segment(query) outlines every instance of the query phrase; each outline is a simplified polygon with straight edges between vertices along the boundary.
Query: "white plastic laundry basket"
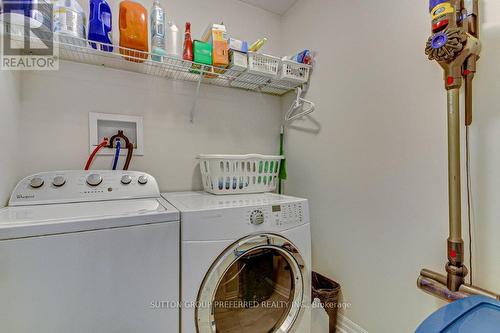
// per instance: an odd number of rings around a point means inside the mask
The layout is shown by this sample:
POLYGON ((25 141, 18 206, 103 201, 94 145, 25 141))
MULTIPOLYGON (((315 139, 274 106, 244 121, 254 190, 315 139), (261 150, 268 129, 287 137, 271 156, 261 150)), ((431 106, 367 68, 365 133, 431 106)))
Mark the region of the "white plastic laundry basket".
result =
POLYGON ((281 156, 270 156, 254 154, 248 155, 199 155, 201 174, 205 191, 215 194, 229 194, 258 193, 275 191, 278 181, 278 177, 281 161, 285 157, 281 156))
POLYGON ((311 69, 311 65, 303 64, 294 61, 288 60, 283 60, 280 68, 280 72, 279 79, 282 80, 294 83, 304 83, 308 81, 311 69))
POLYGON ((282 60, 278 58, 273 56, 252 52, 248 52, 248 67, 247 72, 251 74, 255 74, 261 76, 265 76, 271 78, 277 78, 279 70, 281 61, 282 60))

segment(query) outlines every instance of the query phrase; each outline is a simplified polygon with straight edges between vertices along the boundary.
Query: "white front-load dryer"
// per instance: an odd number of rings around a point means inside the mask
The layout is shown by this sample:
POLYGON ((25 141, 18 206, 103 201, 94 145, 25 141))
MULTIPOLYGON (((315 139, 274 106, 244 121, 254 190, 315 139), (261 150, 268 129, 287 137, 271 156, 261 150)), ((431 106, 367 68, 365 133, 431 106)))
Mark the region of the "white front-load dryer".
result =
POLYGON ((165 306, 179 301, 179 212, 161 197, 157 183, 153 177, 141 172, 127 171, 59 171, 38 173, 19 182, 12 194, 9 206, 0 210, 0 333, 178 333, 179 311, 176 306, 165 306))
POLYGON ((181 211, 181 333, 290 333, 310 333, 311 257, 311 245, 308 200, 268 193, 225 196, 218 196, 199 192, 163 193, 164 198, 181 211))

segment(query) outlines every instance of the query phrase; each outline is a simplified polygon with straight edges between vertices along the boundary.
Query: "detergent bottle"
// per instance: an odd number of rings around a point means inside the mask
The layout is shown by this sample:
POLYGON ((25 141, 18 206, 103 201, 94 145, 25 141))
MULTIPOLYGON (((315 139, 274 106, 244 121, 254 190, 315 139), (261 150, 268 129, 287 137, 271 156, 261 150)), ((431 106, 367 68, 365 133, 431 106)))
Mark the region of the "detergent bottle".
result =
POLYGON ((125 59, 134 62, 144 62, 140 59, 147 59, 149 50, 148 43, 148 35, 147 10, 140 4, 136 2, 128 0, 120 2, 119 24, 120 34, 120 53, 126 56, 125 59))
POLYGON ((59 0, 54 4, 53 17, 53 29, 55 34, 58 34, 61 42, 86 47, 86 30, 85 32, 86 21, 85 14, 82 8, 76 0, 59 0))
POLYGON ((150 19, 151 39, 151 45, 152 59, 156 61, 161 61, 161 57, 166 55, 165 46, 165 14, 164 10, 161 6, 159 0, 155 0, 151 9, 150 19))
POLYGON ((39 29, 46 33, 53 31, 53 25, 52 8, 47 0, 41 0, 37 1, 33 0, 20 0, 18 1, 0 1, 0 14, 10 14, 8 15, 1 15, 1 20, 12 24, 9 27, 11 34, 16 35, 24 35, 25 33, 24 28, 25 20, 30 21, 30 26, 39 27, 39 29))
MULTIPOLYGON (((104 0, 89 0, 90 6, 90 11, 89 28, 88 37, 89 41, 94 41, 99 43, 108 44, 112 44, 112 16, 111 9, 108 3, 104 0)), ((112 45, 104 45, 100 44, 100 50, 110 52, 114 51, 112 45)), ((97 44, 90 42, 90 45, 95 49, 97 49, 97 44)))

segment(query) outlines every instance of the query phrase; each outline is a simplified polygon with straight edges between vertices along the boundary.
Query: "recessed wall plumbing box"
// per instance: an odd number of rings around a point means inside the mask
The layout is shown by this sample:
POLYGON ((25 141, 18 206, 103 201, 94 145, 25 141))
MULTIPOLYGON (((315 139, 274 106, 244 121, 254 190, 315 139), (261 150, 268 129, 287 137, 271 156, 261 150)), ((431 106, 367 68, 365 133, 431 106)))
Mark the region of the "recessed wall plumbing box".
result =
MULTIPOLYGON (((104 138, 110 138, 121 130, 126 137, 134 144, 134 148, 133 155, 138 156, 144 156, 143 127, 143 117, 116 114, 112 114, 89 112, 89 154, 102 142, 104 138)), ((104 148, 99 151, 98 155, 115 155, 115 149, 109 148, 104 148)), ((127 149, 122 148, 119 155, 127 155, 127 149)))

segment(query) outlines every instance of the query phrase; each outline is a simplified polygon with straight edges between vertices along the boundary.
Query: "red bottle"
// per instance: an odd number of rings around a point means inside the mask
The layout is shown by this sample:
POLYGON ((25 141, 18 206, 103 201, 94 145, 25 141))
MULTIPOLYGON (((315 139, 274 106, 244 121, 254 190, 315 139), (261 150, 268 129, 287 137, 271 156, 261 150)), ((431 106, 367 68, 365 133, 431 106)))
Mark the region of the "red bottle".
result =
POLYGON ((193 61, 193 44, 191 36, 191 26, 190 22, 186 22, 185 29, 185 35, 183 53, 183 58, 184 60, 193 61))

